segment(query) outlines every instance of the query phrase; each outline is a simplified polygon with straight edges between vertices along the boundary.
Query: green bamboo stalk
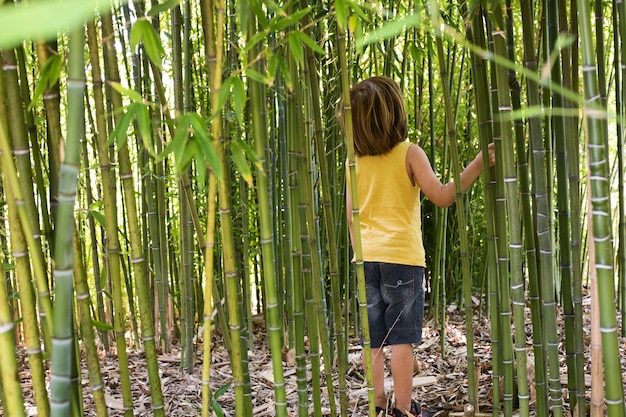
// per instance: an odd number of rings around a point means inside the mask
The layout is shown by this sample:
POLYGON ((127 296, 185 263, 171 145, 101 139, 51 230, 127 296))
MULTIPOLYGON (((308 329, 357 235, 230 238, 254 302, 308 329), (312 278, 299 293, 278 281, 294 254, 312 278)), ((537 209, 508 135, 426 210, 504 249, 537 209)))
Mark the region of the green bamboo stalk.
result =
MULTIPOLYGON (((456 117, 452 109, 452 102, 449 87, 449 73, 446 66, 442 39, 439 32, 435 30, 435 41, 440 70, 438 75, 442 80, 441 85, 444 99, 446 126, 446 134, 449 144, 451 156, 451 164, 454 178, 457 210, 457 216, 459 224, 459 233, 463 280, 463 293, 466 333, 473 336, 473 316, 471 295, 471 281, 466 223, 461 183, 456 137, 456 129, 454 121, 456 117)), ((476 391, 476 384, 474 343, 473 337, 466 337, 467 346, 468 388, 468 402, 476 408, 477 404, 476 391)), ((432 21, 437 22, 439 17, 435 15, 432 21)))
MULTIPOLYGON (((227 174, 225 172, 223 176, 218 182, 218 193, 223 251, 224 276, 226 287, 230 335, 232 340, 231 362, 233 370, 233 380, 236 404, 236 417, 242 417, 250 412, 252 407, 250 397, 246 396, 244 360, 247 362, 247 354, 241 344, 241 332, 242 320, 237 298, 239 284, 236 269, 231 215, 231 208, 228 192, 227 174)), ((215 22, 213 31, 205 31, 208 64, 210 70, 211 108, 215 116, 211 122, 211 128, 212 134, 216 141, 216 147, 222 167, 227 167, 222 131, 222 120, 218 104, 222 82, 222 72, 224 45, 224 18, 225 6, 223 0, 206 0, 202 10, 204 21, 215 22)))
MULTIPOLYGON (((499 384, 501 359, 500 340, 501 331, 498 318, 499 306, 498 296, 499 292, 499 284, 497 264, 497 247, 495 239, 496 234, 495 187, 495 178, 493 171, 487 168, 487 161, 485 160, 483 183, 485 194, 484 200, 487 223, 486 229, 487 233, 487 275, 488 307, 492 325, 491 332, 491 341, 493 361, 492 377, 493 403, 494 414, 500 407, 500 388, 499 384)), ((487 152, 487 144, 493 141, 494 131, 499 132, 499 125, 494 126, 491 108, 487 71, 486 58, 478 54, 471 52, 473 82, 475 86, 478 130, 483 155, 487 152)), ((480 48, 485 50, 485 31, 482 18, 483 10, 478 10, 476 14, 468 16, 471 22, 470 30, 467 32, 468 40, 480 48)))
MULTIPOLYGON (((106 132, 108 131, 105 116, 104 96, 102 90, 102 79, 98 51, 98 46, 95 24, 88 23, 88 39, 90 50, 90 60, 94 83, 93 93, 96 110, 98 130, 100 135, 97 145, 102 185, 102 195, 105 213, 105 227, 107 239, 108 272, 110 276, 113 305, 113 323, 117 349, 124 413, 126 417, 133 417, 133 400, 130 381, 127 350, 125 336, 125 313, 122 295, 122 286, 120 248, 120 244, 118 236, 118 226, 116 194, 116 179, 115 172, 112 168, 114 153, 109 149, 106 132)), ((111 15, 105 15, 102 19, 102 38, 108 40, 104 42, 103 55, 106 64, 110 61, 116 59, 113 45, 114 39, 111 15)), ((119 82, 119 76, 111 80, 110 75, 109 80, 119 82)))
POLYGON ((50 402, 51 416, 79 415, 79 411, 71 408, 73 370, 72 365, 75 359, 73 321, 73 297, 73 267, 74 210, 78 177, 80 169, 80 154, 81 140, 84 134, 84 92, 85 86, 84 63, 84 26, 70 32, 69 45, 67 92, 68 97, 67 116, 68 124, 64 158, 60 168, 59 185, 59 201, 55 223, 57 230, 55 234, 54 255, 54 269, 55 297, 52 346, 50 393, 50 402))
MULTIPOLYGON (((27 108, 24 113, 27 131, 29 136, 33 159, 32 163, 35 174, 35 181, 37 192, 40 197, 37 202, 44 236, 48 237, 52 236, 50 216, 47 198, 46 197, 48 189, 44 182, 42 156, 39 146, 37 128, 32 108, 27 108)), ((23 103, 27 103, 31 102, 28 78, 28 73, 26 67, 26 58, 23 47, 19 47, 15 49, 19 70, 21 98, 23 103)))
MULTIPOLYGON (((367 304, 365 286, 364 268, 361 245, 360 220, 354 155, 354 148, 350 94, 350 85, 348 76, 345 26, 347 22, 341 19, 340 16, 346 16, 347 9, 339 9, 335 11, 339 13, 337 21, 338 25, 337 30, 338 53, 339 57, 342 91, 342 113, 345 125, 345 141, 347 149, 348 179, 350 186, 352 201, 352 216, 354 227, 354 247, 358 288, 358 301, 363 339, 363 359, 368 393, 369 417, 375 417, 375 406, 370 336, 367 318, 367 304)), ((346 7, 336 2, 336 6, 346 7)))
MULTIPOLYGON (((60 92, 59 84, 57 81, 54 85, 47 85, 44 90, 43 97, 46 118, 48 155, 47 154, 48 166, 48 173, 50 206, 51 214, 50 221, 54 222, 55 212, 58 202, 59 171, 61 154, 61 145, 63 138, 61 120, 60 92)), ((58 53, 57 40, 47 42, 37 42, 35 46, 40 69, 43 69, 46 63, 50 58, 58 53)), ((46 236, 51 245, 53 242, 53 235, 46 236)), ((46 230, 54 231, 54 225, 51 227, 46 227, 46 230)))
MULTIPOLYGON (((619 215, 618 238, 619 244, 617 250, 617 257, 619 269, 620 297, 621 302, 620 307, 622 318, 622 323, 626 322, 626 197, 625 174, 626 168, 624 142, 626 135, 626 130, 624 124, 624 120, 626 101, 626 66, 622 65, 626 60, 626 48, 621 47, 623 39, 626 39, 626 3, 617 0, 614 8, 618 10, 618 22, 614 25, 619 29, 614 31, 615 35, 615 51, 619 50, 620 56, 615 64, 616 70, 616 88, 618 92, 616 95, 616 112, 620 117, 618 118, 617 145, 618 167, 618 199, 619 215), (622 71, 618 71, 618 65, 622 71)), ((621 331, 622 337, 626 336, 626 326, 622 326, 621 331)))
MULTIPOLYGON (((2 402, 5 412, 9 415, 18 417, 25 416, 24 403, 24 399, 18 375, 19 370, 16 356, 16 352, 14 336, 14 324, 9 303, 6 281, 3 275, 0 279, 0 348, 2 352, 3 361, 0 370, 0 377, 2 389, 2 402)), ((4 254, 0 252, 0 265, 4 260, 4 254)))
MULTIPOLYGON (((568 369, 568 385, 570 409, 574 409, 577 399, 577 373, 584 369, 576 370, 574 339, 574 322, 572 277, 569 196, 569 175, 567 161, 571 156, 566 153, 566 133, 565 119, 561 113, 552 116, 552 125, 554 129, 557 178, 557 201, 559 244, 561 295, 565 325, 566 358, 568 369)), ((553 54, 559 30, 557 2, 548 2, 547 12, 548 32, 548 55, 553 54)), ((561 60, 556 58, 552 64, 551 76, 554 85, 562 85, 561 60)), ((564 98, 557 92, 552 92, 552 108, 559 109, 564 108, 564 98)))
POLYGON ((605 401, 609 417, 624 416, 624 391, 619 360, 615 303, 614 277, 612 235, 609 183, 608 152, 605 139, 606 111, 598 100, 599 96, 597 67, 594 61, 594 45, 590 25, 589 4, 583 1, 576 1, 580 15, 579 25, 582 53, 585 106, 585 121, 589 159, 590 194, 592 206, 593 237, 595 248, 594 262, 597 272, 600 307, 600 327, 602 334, 602 347, 605 381, 605 401))
MULTIPOLYGON (((20 294, 20 304, 23 318, 24 340, 26 346, 36 406, 38 414, 47 417, 49 413, 49 405, 46 387, 46 381, 36 308, 36 299, 31 282, 32 276, 28 249, 36 247, 32 239, 33 234, 29 233, 30 223, 23 205, 15 163, 11 155, 9 138, 7 112, 4 100, 0 100, 0 157, 2 161, 0 168, 3 175, 3 181, 8 209, 9 225, 11 244, 20 294)), ((5 97, 4 71, 0 71, 0 97, 5 97)), ((48 334, 53 333, 48 329, 48 334)), ((33 267, 38 266, 34 262, 33 267)), ((49 327, 51 322, 47 321, 49 327)))
MULTIPOLYGON (((274 383, 276 417, 285 417, 287 413, 287 401, 283 368, 282 363, 282 348, 283 344, 282 323, 279 306, 280 298, 277 289, 277 272, 274 268, 275 264, 274 239, 272 230, 270 200, 268 183, 267 156, 266 150, 267 144, 267 130, 262 110, 265 106, 260 83, 250 79, 249 87, 251 106, 251 122, 256 152, 259 159, 256 178, 259 213, 260 239, 263 267, 263 279, 267 328, 271 353, 274 383)), ((251 17, 248 24, 248 32, 250 36, 255 33, 256 24, 255 19, 251 17)), ((247 55, 251 61, 257 51, 251 49, 247 55)))
MULTIPOLYGON (((149 295, 146 268, 134 184, 133 171, 131 162, 128 142, 124 141, 117 149, 124 207, 125 207, 127 233, 130 245, 130 259, 137 296, 141 325, 141 338, 144 343, 144 349, 150 385, 152 410, 158 416, 164 415, 164 404, 160 378, 158 372, 158 365, 153 321, 149 295)), ((108 49, 104 49, 107 56, 106 69, 109 80, 119 80, 119 71, 115 55, 108 49)), ((117 92, 111 90, 111 101, 114 109, 123 109, 121 97, 117 92)), ((120 115, 116 115, 116 122, 120 115)), ((132 286, 126 285, 129 290, 132 286)), ((149 137, 144 139, 150 141, 149 137)), ((129 292, 129 301, 131 297, 129 292)))
MULTIPOLYGON (((286 128, 287 132, 286 139, 289 156, 288 163, 288 179, 289 189, 287 195, 289 200, 290 244, 290 253, 293 271, 291 284, 293 293, 293 307, 294 337, 296 368, 296 379, 298 398, 298 416, 303 417, 309 415, 309 385, 307 379, 307 369, 305 345, 305 330, 307 319, 316 321, 311 315, 307 316, 307 288, 306 279, 311 280, 309 255, 304 246, 307 242, 300 237, 305 231, 303 218, 304 214, 300 207, 299 183, 298 176, 302 154, 295 142, 295 138, 300 138, 303 133, 300 129, 298 113, 300 108, 296 105, 297 99, 291 86, 288 90, 285 105, 286 128)), ((315 333, 311 332, 314 343, 318 343, 316 322, 314 325, 315 333)), ((292 80, 295 71, 291 70, 292 80)))
POLYGON ((205 286, 204 299, 203 322, 204 329, 203 334, 204 339, 203 350, 202 391, 202 417, 210 417, 212 408, 210 386, 211 356, 211 332, 213 307, 213 294, 215 270, 214 266, 215 260, 214 247, 215 249, 215 233, 217 181, 215 175, 211 174, 209 180, 206 243, 206 247, 204 256, 205 264, 205 286))
MULTIPOLYGON (((536 238, 539 228, 539 222, 535 227, 535 222, 530 219, 530 209, 527 202, 531 197, 523 192, 525 244, 527 251, 527 262, 529 274, 529 285, 528 296, 531 306, 531 316, 533 332, 533 347, 535 368, 536 408, 538 414, 543 415, 548 413, 548 395, 545 377, 547 374, 545 356, 546 351, 541 308, 540 287, 539 281, 540 273, 538 262, 541 258, 536 243, 536 238)), ((545 167, 544 154, 541 132, 541 117, 533 116, 528 119, 529 143, 531 152, 532 191, 535 195, 535 212, 537 216, 544 205, 540 203, 548 197, 543 193, 545 190, 545 175, 540 174, 545 167)), ((538 70, 538 62, 534 37, 535 24, 532 12, 532 2, 528 0, 522 0, 521 6, 524 53, 524 65, 531 72, 535 74, 538 70)), ((526 90, 528 107, 540 106, 539 87, 531 78, 526 77, 526 90)))
POLYGON ((48 282, 45 273, 45 265, 42 247, 37 210, 35 205, 29 142, 24 127, 24 113, 18 80, 17 63, 14 50, 4 50, 2 54, 3 67, 5 83, 5 95, 7 102, 7 116, 11 122, 10 134, 12 151, 14 155, 15 165, 17 172, 22 202, 29 225, 23 229, 24 233, 33 234, 27 237, 29 244, 36 281, 36 286, 40 308, 40 320, 42 324, 41 330, 44 338, 44 347, 49 351, 51 343, 51 323, 49 319, 52 314, 52 305, 50 299, 48 282))
MULTIPOLYGON (((502 180, 507 213, 510 259, 507 266, 503 261, 500 265, 510 270, 510 282, 506 270, 500 270, 501 288, 501 307, 502 329, 509 329, 508 334, 502 333, 504 374, 504 412, 506 417, 512 415, 513 389, 513 349, 511 335, 510 303, 512 298, 515 311, 515 333, 516 345, 515 354, 518 383, 517 387, 521 416, 529 416, 529 391, 527 378, 525 341, 526 339, 524 323, 524 280, 522 266, 522 239, 519 206, 517 202, 517 179, 513 157, 513 148, 512 127, 510 119, 511 103, 509 88, 509 76, 505 68, 497 66, 496 72, 498 96, 497 100, 501 139, 501 150, 498 155, 500 161, 502 180)), ((495 8, 495 26, 492 34, 495 54, 506 57, 506 47, 504 35, 504 23, 501 8, 495 8)), ((499 243, 498 255, 501 260, 507 252, 505 245, 499 243)), ((503 240, 506 245, 505 234, 500 234, 498 241, 503 240)))
POLYGON ((93 328, 91 313, 91 300, 87 278, 87 274, 82 257, 83 252, 80 238, 75 228, 73 241, 74 261, 74 283, 76 290, 76 294, 82 343, 85 348, 90 387, 93 395, 95 412, 98 417, 106 417, 108 414, 104 391, 104 383, 100 371, 100 366, 93 328))
MULTIPOLYGON (((94 215, 89 215, 87 220, 88 224, 89 234, 91 241, 91 248, 92 264, 96 297, 96 319, 103 323, 107 322, 104 306, 103 293, 103 289, 101 279, 100 252, 101 247, 97 236, 94 215)), ((92 187, 91 170, 86 170, 84 174, 85 178, 86 195, 85 195, 87 207, 91 208, 94 202, 92 187)), ((89 153, 92 149, 86 140, 82 140, 82 148, 83 166, 90 166, 90 160, 89 153)), ((86 112, 88 116, 92 135, 98 134, 86 94, 86 112)), ((104 349, 104 351, 109 351, 109 333, 102 328, 98 333, 104 349)))
MULTIPOLYGON (((326 253, 329 260, 329 276, 332 294, 332 310, 335 318, 334 322, 334 336, 337 347, 337 361, 339 402, 341 409, 341 415, 347 415, 347 384, 346 380, 347 366, 347 348, 345 340, 345 332, 341 322, 338 318, 342 316, 341 287, 336 247, 337 245, 334 231, 335 219, 332 207, 329 172, 324 143, 319 86, 318 72, 315 65, 316 59, 311 49, 307 47, 305 53, 306 57, 308 80, 307 86, 311 94, 311 110, 313 114, 313 137, 317 162, 319 166, 321 187, 322 205, 326 235, 327 249, 326 253)), ((335 401, 335 396, 329 392, 330 407, 332 416, 336 412, 335 401)), ((331 368, 328 363, 325 367, 327 381, 330 374, 331 368)), ((336 355, 329 354, 324 356, 325 360, 336 355)), ((301 0, 301 7, 306 7, 305 2, 301 0)), ((311 31, 307 28, 306 33, 312 35, 311 31)), ((311 19, 307 17, 304 25, 311 19)), ((332 387, 332 382, 326 385, 332 387)))

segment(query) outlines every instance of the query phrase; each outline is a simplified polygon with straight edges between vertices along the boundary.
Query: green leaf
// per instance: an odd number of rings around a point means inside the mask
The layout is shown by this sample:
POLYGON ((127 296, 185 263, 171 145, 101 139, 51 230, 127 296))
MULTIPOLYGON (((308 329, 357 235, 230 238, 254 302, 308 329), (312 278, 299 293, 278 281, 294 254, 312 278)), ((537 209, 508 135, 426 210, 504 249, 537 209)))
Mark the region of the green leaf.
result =
POLYGON ((144 105, 137 105, 138 107, 136 112, 137 124, 140 136, 145 149, 146 149, 150 156, 155 157, 156 155, 152 139, 152 133, 150 124, 151 124, 148 110, 148 106, 144 105))
POLYGON ((99 321, 95 319, 92 319, 92 325, 96 328, 100 330, 109 331, 113 331, 114 329, 114 327, 106 323, 99 321))
POLYGON ((167 0, 162 3, 158 4, 154 6, 148 11, 147 15, 150 17, 154 17, 161 13, 162 13, 171 9, 175 7, 179 4, 181 0, 167 0))
POLYGON ((136 107, 132 104, 128 106, 127 111, 118 121, 114 129, 111 134, 110 141, 117 138, 116 143, 118 147, 123 145, 127 139, 127 134, 130 123, 134 119, 136 107))
POLYGON ((366 45, 395 37, 399 35, 407 29, 418 26, 420 22, 421 11, 412 12, 408 15, 392 20, 388 20, 379 28, 369 33, 357 46, 357 48, 361 48, 366 45))
POLYGON ((265 85, 270 85, 270 78, 269 78, 257 71, 251 68, 247 68, 245 72, 247 78, 249 79, 265 85))
POLYGON ((62 59, 60 54, 56 54, 49 57, 42 68, 38 82, 30 104, 29 103, 28 110, 30 111, 43 95, 44 91, 49 87, 57 83, 60 76, 62 65, 62 59))
POLYGON ((235 165, 245 181, 251 186, 253 185, 251 168, 248 163, 243 149, 240 145, 239 141, 234 140, 229 143, 232 159, 235 165))
MULTIPOLYGON (((19 45, 22 41, 30 39, 46 40, 56 38, 60 32, 77 27, 99 15, 104 14, 112 8, 114 3, 108 0, 65 0, 60 1, 28 2, 27 6, 21 3, 18 8, 11 2, 0 7, 0 49, 6 49, 19 45)), ((122 0, 114 5, 125 4, 126 0, 122 0)))
POLYGON ((259 0, 250 0, 249 2, 249 6, 257 18, 258 23, 264 28, 268 27, 269 23, 267 19, 267 14, 260 3, 259 0))
POLYGON ((12 271, 16 269, 16 268, 15 264, 4 262, 2 264, 2 270, 5 271, 12 271))
POLYGON ((335 9, 337 24, 338 24, 340 28, 345 30, 345 27, 347 23, 347 17, 348 13, 346 4, 345 4, 344 0, 335 0, 335 9))
POLYGON ((289 35, 288 40, 291 54, 296 61, 302 64, 304 63, 304 53, 302 45, 296 36, 293 36, 298 32, 291 32, 289 35))
POLYGON ((137 20, 134 24, 131 30, 131 45, 134 49, 139 41, 143 41, 144 48, 149 58, 158 68, 162 68, 162 56, 164 52, 160 38, 154 27, 152 25, 149 20, 141 18, 137 20))
POLYGON ((217 105, 217 109, 213 109, 213 113, 211 119, 213 118, 221 112, 230 94, 230 86, 235 76, 231 75, 230 77, 226 78, 223 82, 221 87, 217 105))
POLYGON ((261 161, 254 149, 250 146, 250 144, 242 140, 238 140, 238 144, 243 150, 247 156, 250 161, 259 169, 262 170, 263 168, 261 161))
POLYGON ((233 80, 231 87, 232 87, 233 101, 234 110, 238 121, 239 125, 243 126, 244 123, 243 120, 245 105, 247 97, 243 81, 240 77, 234 77, 233 80))
POLYGON ((97 211, 93 210, 90 210, 89 213, 100 226, 104 228, 105 226, 106 228, 106 221, 105 216, 101 213, 97 211))
POLYGON ((325 52, 311 37, 304 33, 299 31, 297 32, 293 32, 289 35, 295 35, 296 38, 307 46, 312 50, 317 53, 323 55, 325 54, 325 52))
POLYGON ((162 57, 165 53, 159 36, 152 24, 146 20, 145 22, 147 23, 143 32, 143 44, 149 59, 160 69, 162 68, 162 57))
POLYGON ((243 30, 244 34, 246 31, 247 26, 248 28, 248 23, 250 11, 249 0, 237 0, 237 17, 239 18, 240 26, 243 30))
POLYGON ((144 103, 144 101, 140 94, 136 90, 129 89, 123 86, 117 82, 109 81, 109 85, 120 94, 128 98, 132 101, 136 103, 144 103))
POLYGON ((216 399, 217 399, 226 392, 230 388, 231 384, 230 382, 221 387, 215 392, 214 397, 216 399))
POLYGON ((143 35, 143 31, 142 27, 146 21, 144 20, 138 20, 132 25, 130 33, 130 41, 131 49, 134 50, 140 42, 143 35))
POLYGON ((208 130, 202 118, 196 113, 189 113, 190 124, 194 131, 194 137, 196 138, 199 148, 202 153, 204 159, 212 169, 218 179, 222 180, 222 171, 223 173, 221 162, 217 153, 214 148, 211 140, 208 134, 208 130))
POLYGON ((284 17, 277 16, 274 23, 270 24, 270 28, 275 31, 280 31, 286 28, 295 24, 310 12, 311 8, 310 6, 306 8, 298 11, 297 11, 291 15, 284 17))

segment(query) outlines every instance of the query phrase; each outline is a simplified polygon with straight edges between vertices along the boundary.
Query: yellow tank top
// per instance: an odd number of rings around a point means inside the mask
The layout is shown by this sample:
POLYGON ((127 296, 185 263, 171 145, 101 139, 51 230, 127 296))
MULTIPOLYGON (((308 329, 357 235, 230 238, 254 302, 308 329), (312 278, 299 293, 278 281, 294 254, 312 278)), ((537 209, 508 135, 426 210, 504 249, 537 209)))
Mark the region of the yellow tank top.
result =
POLYGON ((407 173, 405 159, 411 142, 401 142, 385 155, 355 157, 358 188, 362 250, 364 261, 382 262, 418 266, 425 266, 425 254, 421 232, 420 187, 412 184, 407 173))

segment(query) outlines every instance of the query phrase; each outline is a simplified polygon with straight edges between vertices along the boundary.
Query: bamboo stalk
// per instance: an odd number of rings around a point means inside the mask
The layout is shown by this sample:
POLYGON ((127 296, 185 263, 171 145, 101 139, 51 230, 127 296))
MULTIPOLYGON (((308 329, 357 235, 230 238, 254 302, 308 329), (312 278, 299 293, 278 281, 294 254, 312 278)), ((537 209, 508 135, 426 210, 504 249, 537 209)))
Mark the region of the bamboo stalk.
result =
POLYGON ((84 91, 85 87, 84 58, 84 26, 70 32, 70 48, 68 66, 68 103, 67 114, 68 126, 64 157, 60 168, 58 197, 59 201, 55 223, 58 229, 55 234, 54 257, 54 273, 55 293, 50 390, 50 402, 51 416, 79 415, 80 410, 71 407, 72 399, 76 394, 72 391, 77 388, 71 382, 76 377, 75 373, 74 315, 73 260, 74 211, 78 178, 80 170, 80 156, 81 140, 84 134, 84 91))

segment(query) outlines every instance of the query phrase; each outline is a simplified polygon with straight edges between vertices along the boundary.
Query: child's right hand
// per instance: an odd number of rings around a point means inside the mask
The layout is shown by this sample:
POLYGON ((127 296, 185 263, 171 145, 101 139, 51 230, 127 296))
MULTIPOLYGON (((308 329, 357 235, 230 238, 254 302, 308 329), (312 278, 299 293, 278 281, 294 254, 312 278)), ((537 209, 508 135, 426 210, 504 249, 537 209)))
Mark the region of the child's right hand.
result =
POLYGON ((489 166, 492 167, 495 165, 495 145, 492 141, 488 146, 488 156, 489 166))

